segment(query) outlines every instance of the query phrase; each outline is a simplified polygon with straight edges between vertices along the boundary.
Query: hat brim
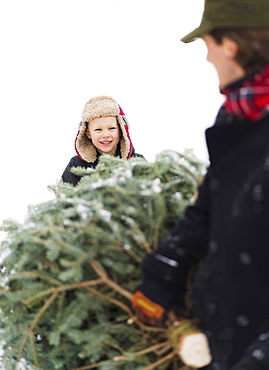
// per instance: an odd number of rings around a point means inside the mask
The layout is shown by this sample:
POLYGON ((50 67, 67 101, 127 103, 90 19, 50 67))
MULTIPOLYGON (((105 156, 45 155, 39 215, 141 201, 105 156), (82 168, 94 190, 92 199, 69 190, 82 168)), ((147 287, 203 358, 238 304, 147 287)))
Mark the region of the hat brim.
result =
POLYGON ((207 21, 206 24, 202 24, 197 28, 182 38, 181 39, 182 42, 187 43, 194 41, 198 38, 207 33, 211 31, 214 27, 207 21))

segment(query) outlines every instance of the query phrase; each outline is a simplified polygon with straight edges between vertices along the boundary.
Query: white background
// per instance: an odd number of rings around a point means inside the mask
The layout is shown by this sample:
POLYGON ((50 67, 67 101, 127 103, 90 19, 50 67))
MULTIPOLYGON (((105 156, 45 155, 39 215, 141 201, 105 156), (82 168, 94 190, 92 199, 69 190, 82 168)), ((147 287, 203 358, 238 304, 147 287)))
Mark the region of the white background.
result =
POLYGON ((1 182, 0 197, 0 224, 5 219, 13 219, 23 222, 28 206, 48 200, 54 197, 47 189, 48 185, 53 184, 59 179, 71 157, 75 155, 74 141, 83 107, 87 100, 97 95, 109 95, 118 100, 129 121, 132 140, 136 151, 144 155, 148 161, 153 161, 157 153, 167 149, 181 151, 185 148, 192 149, 201 160, 207 161, 204 130, 212 125, 218 109, 223 100, 218 91, 218 80, 214 69, 206 60, 206 49, 201 39, 186 45, 179 39, 199 25, 203 8, 204 0, 0 0, 0 22, 1 44, 0 71, 1 100, 0 119, 1 182))

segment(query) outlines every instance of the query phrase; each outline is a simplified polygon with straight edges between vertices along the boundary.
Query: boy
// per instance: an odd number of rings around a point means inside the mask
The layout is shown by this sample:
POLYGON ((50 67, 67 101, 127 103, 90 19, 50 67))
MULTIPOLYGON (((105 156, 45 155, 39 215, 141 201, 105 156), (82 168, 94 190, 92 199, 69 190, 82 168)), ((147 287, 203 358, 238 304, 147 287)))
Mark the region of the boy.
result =
POLYGON ((194 205, 187 208, 184 215, 175 225, 165 240, 161 242, 157 250, 146 256, 143 263, 144 279, 133 297, 133 305, 135 313, 144 323, 159 324, 162 320, 166 310, 172 307, 176 300, 184 296, 188 274, 194 266, 200 264, 192 286, 192 293, 196 314, 208 339, 212 356, 212 363, 204 369, 210 370, 248 370, 269 369, 269 102, 269 0, 206 0, 203 16, 200 26, 181 40, 187 43, 200 36, 205 43, 208 51, 207 60, 215 66, 219 77, 220 92, 225 95, 226 99, 218 114, 214 126, 206 130, 206 137, 210 160, 210 165, 199 191, 199 195, 194 205))
POLYGON ((132 157, 143 157, 142 155, 135 153, 129 134, 129 124, 121 108, 114 98, 107 96, 99 96, 88 100, 82 112, 82 122, 80 122, 79 130, 76 137, 75 144, 76 156, 72 157, 65 170, 62 176, 62 181, 75 185, 79 182, 80 176, 74 174, 69 170, 73 167, 94 168, 97 166, 100 155, 107 154, 114 156, 118 156, 125 159, 132 157))

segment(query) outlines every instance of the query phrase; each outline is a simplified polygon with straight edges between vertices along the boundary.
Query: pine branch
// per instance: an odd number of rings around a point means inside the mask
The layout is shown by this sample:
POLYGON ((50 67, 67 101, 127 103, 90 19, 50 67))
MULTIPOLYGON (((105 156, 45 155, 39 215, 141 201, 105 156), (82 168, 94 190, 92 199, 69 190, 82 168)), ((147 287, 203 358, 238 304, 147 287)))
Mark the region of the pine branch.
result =
MULTIPOLYGON (((51 296, 45 303, 38 312, 31 324, 30 328, 27 329, 27 333, 24 338, 19 349, 19 359, 24 356, 23 355, 24 348, 29 337, 29 335, 31 339, 31 337, 34 330, 34 329, 38 322, 41 317, 52 303, 55 299, 57 296, 57 292, 51 295, 51 296)), ((39 366, 37 362, 35 362, 35 366, 39 366)), ((34 354, 35 352, 35 351, 32 347, 34 354)), ((35 346, 34 342, 33 345, 34 346, 35 346)))
POLYGON ((51 294, 58 294, 62 292, 83 288, 87 288, 93 285, 99 285, 104 283, 105 281, 102 279, 95 279, 97 280, 93 280, 84 282, 76 283, 77 284, 62 285, 58 287, 45 290, 26 300, 24 300, 24 303, 28 306, 33 302, 43 297, 44 296, 51 294))
MULTIPOLYGON (((142 356, 151 352, 154 352, 165 347, 167 348, 167 345, 169 345, 169 341, 167 341, 165 342, 159 343, 143 350, 133 353, 128 352, 125 356, 117 356, 112 359, 115 361, 121 361, 130 360, 130 358, 133 358, 142 356)), ((170 346, 169 348, 171 348, 170 346)))
POLYGON ((148 366, 147 366, 141 370, 153 370, 158 368, 156 367, 166 362, 171 360, 175 357, 175 353, 173 352, 170 353, 166 355, 167 356, 162 357, 155 362, 148 366))
POLYGON ((100 297, 104 300, 109 302, 125 311, 126 312, 130 315, 132 315, 132 312, 129 307, 120 301, 114 298, 112 298, 92 288, 88 287, 87 289, 93 293, 94 294, 100 297))
POLYGON ((106 284, 110 287, 115 291, 119 293, 130 301, 131 301, 132 297, 132 293, 123 288, 109 278, 107 273, 101 264, 95 260, 91 260, 89 263, 90 265, 96 273, 103 281, 106 284))
MULTIPOLYGON (((134 358, 142 356, 148 353, 153 352, 159 350, 163 347, 167 347, 168 342, 163 342, 151 347, 141 351, 134 353, 129 353, 125 356, 115 356, 113 359, 115 362, 130 361, 131 358, 134 358)), ((159 360, 144 368, 141 370, 151 370, 156 369, 156 366, 158 366, 172 359, 175 355, 173 352, 163 357, 159 360)), ((93 364, 84 366, 82 367, 76 368, 73 370, 87 370, 99 367, 107 362, 111 362, 111 360, 107 361, 102 361, 98 363, 93 364)))

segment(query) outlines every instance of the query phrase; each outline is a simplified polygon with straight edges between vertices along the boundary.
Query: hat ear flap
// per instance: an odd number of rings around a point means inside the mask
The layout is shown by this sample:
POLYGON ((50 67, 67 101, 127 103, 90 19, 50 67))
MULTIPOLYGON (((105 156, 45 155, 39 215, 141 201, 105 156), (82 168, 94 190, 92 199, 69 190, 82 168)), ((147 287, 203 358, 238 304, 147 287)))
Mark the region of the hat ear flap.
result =
POLYGON ((83 161, 90 162, 94 162, 97 158, 97 152, 95 147, 92 143, 92 140, 88 137, 87 132, 87 122, 83 122, 80 126, 80 130, 78 132, 75 143, 75 149, 78 155, 83 161))
POLYGON ((131 155, 133 146, 129 135, 129 131, 128 127, 129 125, 127 120, 125 116, 122 116, 120 115, 116 117, 122 134, 120 140, 120 147, 121 157, 125 159, 129 159, 131 155))

